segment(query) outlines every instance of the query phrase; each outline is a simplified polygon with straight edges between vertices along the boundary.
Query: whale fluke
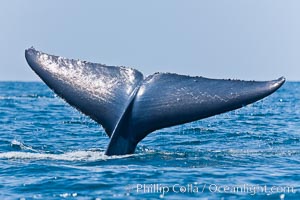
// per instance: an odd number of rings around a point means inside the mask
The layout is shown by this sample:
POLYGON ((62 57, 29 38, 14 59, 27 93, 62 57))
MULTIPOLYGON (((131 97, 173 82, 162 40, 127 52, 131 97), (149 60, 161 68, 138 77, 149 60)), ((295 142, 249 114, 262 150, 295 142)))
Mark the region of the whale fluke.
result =
POLYGON ((25 51, 25 56, 27 61, 30 66, 53 91, 71 105, 103 126, 108 136, 110 137, 119 120, 124 113, 129 103, 134 98, 136 90, 143 79, 143 75, 138 70, 122 67, 107 66, 99 64, 64 58, 43 53, 31 48, 25 51))
POLYGON ((30 66, 51 89, 71 105, 90 117, 103 126, 108 136, 111 138, 108 147, 106 151, 106 155, 121 155, 133 153, 138 143, 151 132, 162 128, 194 121, 236 109, 259 100, 269 95, 282 86, 285 81, 284 77, 271 81, 248 81, 232 80, 212 79, 201 77, 193 77, 168 73, 156 73, 147 77, 144 79, 142 73, 134 69, 123 67, 107 66, 99 64, 64 58, 43 53, 32 48, 25 51, 25 56, 27 61, 30 66))

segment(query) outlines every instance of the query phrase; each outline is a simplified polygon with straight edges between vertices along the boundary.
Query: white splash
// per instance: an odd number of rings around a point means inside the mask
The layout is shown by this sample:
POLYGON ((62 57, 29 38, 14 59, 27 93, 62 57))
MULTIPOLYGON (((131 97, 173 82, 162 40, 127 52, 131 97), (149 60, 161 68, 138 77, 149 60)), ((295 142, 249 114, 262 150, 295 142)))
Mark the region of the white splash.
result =
POLYGON ((0 159, 18 159, 22 160, 26 159, 33 160, 50 160, 71 161, 98 161, 112 159, 125 158, 130 156, 132 155, 118 156, 106 156, 102 150, 102 152, 98 151, 87 151, 81 150, 83 151, 76 151, 68 152, 61 154, 41 153, 22 152, 14 151, 10 152, 0 153, 0 159))
POLYGON ((24 150, 29 150, 34 152, 38 152, 38 151, 29 146, 27 146, 21 142, 15 139, 11 141, 11 145, 12 147, 16 146, 21 149, 24 150))

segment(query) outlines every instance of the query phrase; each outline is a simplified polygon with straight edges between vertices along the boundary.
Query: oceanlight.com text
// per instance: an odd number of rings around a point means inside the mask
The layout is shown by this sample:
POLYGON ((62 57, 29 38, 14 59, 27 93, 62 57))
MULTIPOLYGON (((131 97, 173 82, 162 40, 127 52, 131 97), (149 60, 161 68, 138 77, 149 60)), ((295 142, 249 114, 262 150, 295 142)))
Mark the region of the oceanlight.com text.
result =
POLYGON ((191 193, 205 193, 209 192, 210 193, 245 194, 249 195, 264 194, 269 195, 278 193, 279 194, 283 194, 296 193, 296 187, 289 185, 282 186, 274 185, 253 185, 249 184, 231 185, 209 184, 204 183, 202 184, 176 184, 178 183, 170 184, 159 184, 155 183, 153 184, 139 184, 128 186, 127 190, 134 193, 141 194, 155 194, 166 195, 169 193, 176 193, 180 194, 191 193))

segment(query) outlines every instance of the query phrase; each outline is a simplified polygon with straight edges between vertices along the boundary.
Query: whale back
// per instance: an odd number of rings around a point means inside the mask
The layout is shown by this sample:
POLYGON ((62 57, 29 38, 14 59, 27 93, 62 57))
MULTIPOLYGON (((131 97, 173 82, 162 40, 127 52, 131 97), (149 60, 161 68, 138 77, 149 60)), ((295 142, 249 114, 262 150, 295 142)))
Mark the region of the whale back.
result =
POLYGON ((76 60, 68 59, 43 53, 32 48, 25 51, 25 56, 27 61, 30 66, 51 89, 58 95, 71 105, 90 117, 98 123, 102 125, 109 137, 110 137, 129 104, 134 97, 134 92, 135 90, 143 79, 143 75, 138 71, 130 68, 109 66, 76 60))

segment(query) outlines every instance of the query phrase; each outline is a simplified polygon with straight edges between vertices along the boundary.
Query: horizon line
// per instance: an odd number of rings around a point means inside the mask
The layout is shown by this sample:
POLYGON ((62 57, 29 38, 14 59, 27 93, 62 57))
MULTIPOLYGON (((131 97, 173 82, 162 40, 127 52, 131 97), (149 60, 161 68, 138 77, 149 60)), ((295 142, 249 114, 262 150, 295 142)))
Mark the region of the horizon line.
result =
MULTIPOLYGON (((0 82, 32 82, 32 83, 36 82, 45 83, 41 80, 0 80, 0 82)), ((300 80, 292 80, 286 79, 286 82, 300 82, 300 80)), ((250 80, 253 81, 265 81, 263 80, 250 80)), ((237 79, 240 80, 242 79, 237 79)))

